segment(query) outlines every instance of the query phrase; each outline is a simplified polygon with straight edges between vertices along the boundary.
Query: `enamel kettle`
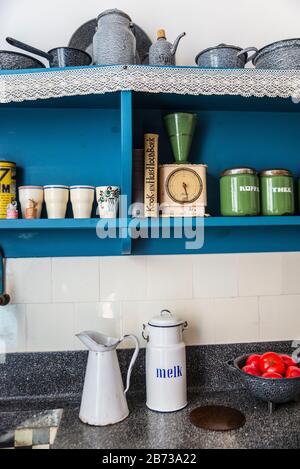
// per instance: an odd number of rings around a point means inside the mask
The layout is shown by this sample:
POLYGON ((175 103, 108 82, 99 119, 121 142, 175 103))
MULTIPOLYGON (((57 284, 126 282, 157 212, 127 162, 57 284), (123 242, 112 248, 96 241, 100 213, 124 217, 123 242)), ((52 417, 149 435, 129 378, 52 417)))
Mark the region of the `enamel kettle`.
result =
POLYGON ((133 335, 126 335, 120 339, 109 337, 100 333, 90 331, 86 331, 76 335, 79 339, 89 350, 88 360, 85 378, 82 398, 79 418, 84 423, 96 426, 104 426, 117 423, 125 419, 129 414, 126 398, 126 394, 129 389, 131 372, 139 352, 139 343, 137 338, 133 335), (130 363, 127 374, 126 387, 124 392, 124 388, 118 359, 116 349, 121 342, 127 338, 131 338, 135 345, 135 350, 130 363))

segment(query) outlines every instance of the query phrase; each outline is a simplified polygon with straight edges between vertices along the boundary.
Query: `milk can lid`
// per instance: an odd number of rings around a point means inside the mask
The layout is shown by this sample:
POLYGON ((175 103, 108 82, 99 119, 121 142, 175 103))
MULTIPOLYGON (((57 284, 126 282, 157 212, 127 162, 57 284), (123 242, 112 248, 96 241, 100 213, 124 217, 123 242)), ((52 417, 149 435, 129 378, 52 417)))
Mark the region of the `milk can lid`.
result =
POLYGON ((160 315, 154 317, 147 323, 151 326, 158 327, 174 327, 185 324, 185 322, 181 320, 180 320, 174 316, 172 314, 169 310, 162 310, 160 314, 160 315))
POLYGON ((97 20, 97 21, 101 18, 108 15, 115 14, 123 17, 127 19, 131 22, 132 21, 130 17, 124 12, 118 9, 108 9, 102 12, 102 13, 98 15, 97 20))

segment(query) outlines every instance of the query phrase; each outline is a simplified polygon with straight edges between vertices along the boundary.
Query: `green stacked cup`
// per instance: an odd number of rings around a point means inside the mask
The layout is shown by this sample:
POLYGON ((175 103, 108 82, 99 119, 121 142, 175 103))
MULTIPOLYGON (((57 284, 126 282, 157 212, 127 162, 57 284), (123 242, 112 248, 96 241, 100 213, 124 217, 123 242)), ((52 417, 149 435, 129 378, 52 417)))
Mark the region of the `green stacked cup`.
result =
POLYGON ((197 119, 197 115, 192 113, 187 113, 179 112, 166 115, 164 119, 167 131, 171 144, 175 160, 177 164, 185 164, 188 160, 189 154, 195 130, 197 119))

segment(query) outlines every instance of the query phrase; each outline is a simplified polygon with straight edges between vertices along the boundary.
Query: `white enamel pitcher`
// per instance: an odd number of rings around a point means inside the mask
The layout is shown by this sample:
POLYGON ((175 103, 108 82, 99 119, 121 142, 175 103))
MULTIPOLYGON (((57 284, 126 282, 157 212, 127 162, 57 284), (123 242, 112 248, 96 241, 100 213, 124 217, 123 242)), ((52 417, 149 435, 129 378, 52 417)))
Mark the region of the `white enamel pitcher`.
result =
POLYGON ((89 353, 86 373, 79 417, 81 421, 90 425, 99 426, 104 426, 117 423, 123 420, 129 415, 129 411, 126 398, 126 394, 129 389, 131 372, 139 352, 139 343, 137 338, 133 335, 126 335, 120 339, 112 338, 96 332, 88 331, 76 334, 80 341, 89 349, 89 353), (129 338, 135 343, 135 350, 130 363, 127 374, 126 389, 124 389, 116 348, 122 341, 129 338))

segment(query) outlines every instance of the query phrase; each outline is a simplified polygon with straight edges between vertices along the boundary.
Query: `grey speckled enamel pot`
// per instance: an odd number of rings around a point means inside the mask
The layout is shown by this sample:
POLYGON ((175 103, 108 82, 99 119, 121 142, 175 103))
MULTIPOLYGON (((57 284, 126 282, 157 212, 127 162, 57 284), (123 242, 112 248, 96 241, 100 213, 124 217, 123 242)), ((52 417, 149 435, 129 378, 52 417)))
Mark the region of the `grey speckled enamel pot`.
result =
POLYGON ((24 54, 15 52, 0 50, 0 70, 9 70, 26 69, 45 68, 44 64, 38 60, 34 58, 24 54))
POLYGON ((197 65, 202 68, 229 68, 233 69, 238 68, 244 68, 247 62, 253 58, 248 56, 248 52, 253 51, 251 50, 257 51, 257 49, 253 48, 242 49, 242 48, 236 46, 223 44, 219 44, 218 46, 209 48, 204 50, 197 55, 195 59, 197 65))
POLYGON ((40 56, 46 58, 49 62, 50 67, 60 67, 58 68, 73 66, 87 66, 91 64, 92 60, 89 54, 81 50, 68 47, 60 47, 51 49, 48 53, 41 50, 17 40, 13 38, 7 37, 6 40, 10 45, 40 56))
POLYGON ((242 370, 246 363, 246 361, 249 355, 244 355, 228 363, 231 369, 238 373, 240 377, 253 396, 266 402, 277 404, 286 403, 295 400, 300 397, 300 378, 280 379, 268 379, 251 375, 244 372, 242 370))
POLYGON ((266 46, 261 49, 253 56, 252 61, 255 67, 259 69, 300 69, 300 38, 293 39, 278 41, 266 46))

